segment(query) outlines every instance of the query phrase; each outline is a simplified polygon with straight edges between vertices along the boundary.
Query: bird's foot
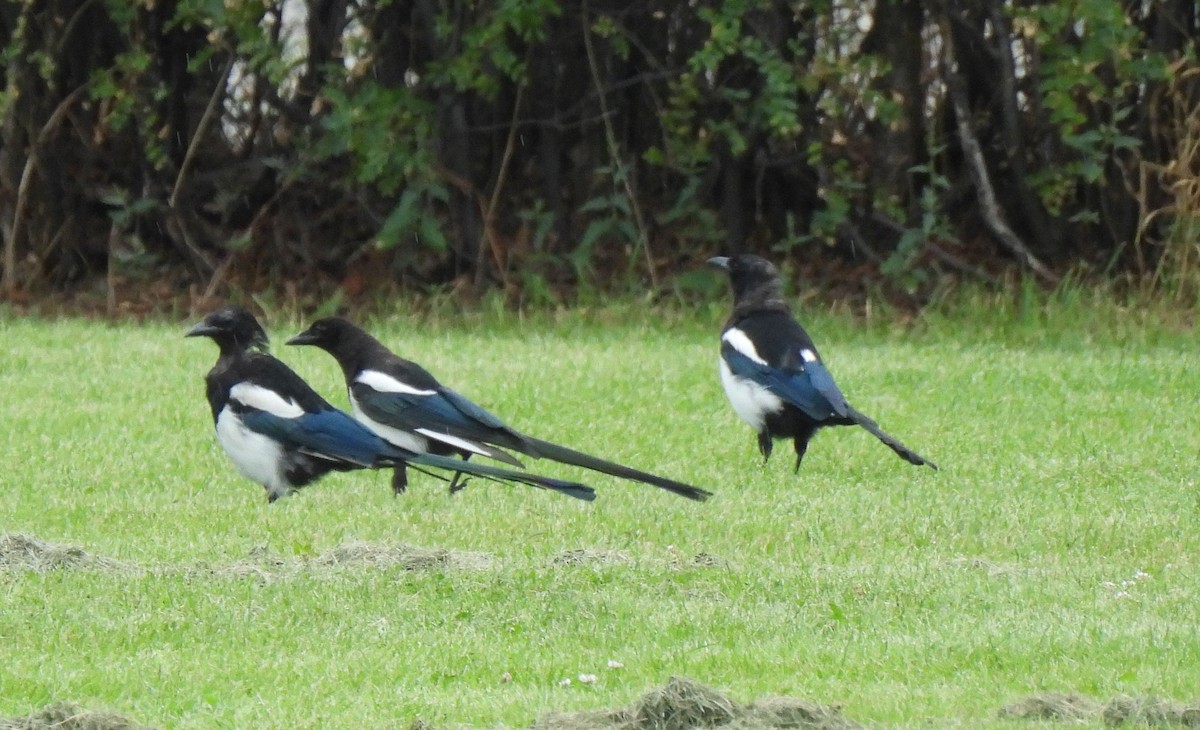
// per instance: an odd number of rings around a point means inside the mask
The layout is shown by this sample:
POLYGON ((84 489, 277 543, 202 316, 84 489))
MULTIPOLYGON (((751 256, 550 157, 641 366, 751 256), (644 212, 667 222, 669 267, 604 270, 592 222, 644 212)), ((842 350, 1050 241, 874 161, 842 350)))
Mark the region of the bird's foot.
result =
POLYGON ((398 497, 407 491, 407 478, 406 474, 398 471, 393 474, 391 482, 391 486, 394 497, 398 497))
POLYGON ((757 442, 758 448, 763 458, 764 465, 768 462, 773 450, 773 441, 770 435, 766 433, 759 433, 757 437, 757 442))

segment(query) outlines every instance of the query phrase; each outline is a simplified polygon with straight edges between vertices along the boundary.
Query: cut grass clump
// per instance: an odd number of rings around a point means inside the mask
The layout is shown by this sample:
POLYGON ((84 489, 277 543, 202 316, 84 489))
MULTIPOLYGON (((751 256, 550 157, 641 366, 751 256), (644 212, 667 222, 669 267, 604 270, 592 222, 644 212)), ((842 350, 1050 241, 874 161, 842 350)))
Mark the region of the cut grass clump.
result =
POLYGON ((732 730, 752 730, 756 728, 795 728, 825 730, 850 730, 864 727, 841 716, 839 707, 821 705, 812 701, 788 697, 767 697, 749 704, 728 727, 732 730))
POLYGON ((473 570, 484 569, 495 564, 493 556, 480 552, 425 548, 406 544, 378 543, 362 541, 354 541, 338 545, 314 557, 302 558, 289 558, 266 549, 254 548, 247 560, 240 561, 215 569, 214 574, 238 578, 250 577, 264 580, 313 569, 377 568, 384 569, 396 567, 409 571, 422 571, 442 569, 462 569, 473 570))
POLYGON ((149 726, 142 725, 120 715, 113 713, 88 711, 71 702, 59 702, 47 706, 27 716, 0 719, 0 730, 152 730, 149 726))
POLYGON ((26 534, 14 533, 0 536, 0 569, 27 569, 37 571, 46 571, 62 569, 99 567, 104 568, 112 568, 120 565, 117 561, 93 556, 78 546, 66 544, 54 544, 45 542, 26 534))
POLYGON ((731 730, 742 730, 782 728, 799 728, 807 730, 848 730, 864 727, 843 717, 837 707, 822 706, 814 702, 789 697, 769 697, 744 705, 716 690, 686 678, 671 678, 665 686, 647 693, 629 707, 620 709, 566 713, 550 713, 534 723, 534 730, 690 730, 694 728, 727 728, 731 730))
POLYGON ((555 565, 571 566, 586 565, 594 566, 601 565, 625 565, 632 562, 632 558, 626 553, 621 551, 586 549, 572 549, 561 552, 550 561, 555 565))
POLYGON ((1155 697, 1117 697, 1105 704, 1076 693, 1057 693, 1052 692, 1033 695, 1000 708, 999 715, 1003 718, 1023 719, 1037 721, 1083 722, 1100 719, 1108 726, 1165 726, 1200 727, 1200 705, 1180 703, 1155 697))
POLYGON ((325 566, 345 566, 400 567, 406 570, 428 570, 445 567, 453 567, 468 564, 476 565, 487 562, 487 556, 482 554, 476 555, 461 554, 447 549, 430 549, 402 544, 397 545, 362 542, 351 542, 339 545, 324 553, 315 560, 317 564, 325 566))
POLYGON ((1118 697, 1109 702, 1103 710, 1103 719, 1107 726, 1167 726, 1200 727, 1200 705, 1191 705, 1153 697, 1118 697))
POLYGON ((1032 695, 1002 707, 999 711, 1000 717, 1043 721, 1047 720, 1064 721, 1083 721, 1096 716, 1102 709, 1101 704, 1085 696, 1075 693, 1046 692, 1032 695))
POLYGON ((731 722, 736 716, 737 707, 732 699, 713 689, 699 683, 683 678, 671 678, 663 688, 646 693, 634 707, 630 726, 644 730, 687 730, 691 728, 723 726, 731 722))

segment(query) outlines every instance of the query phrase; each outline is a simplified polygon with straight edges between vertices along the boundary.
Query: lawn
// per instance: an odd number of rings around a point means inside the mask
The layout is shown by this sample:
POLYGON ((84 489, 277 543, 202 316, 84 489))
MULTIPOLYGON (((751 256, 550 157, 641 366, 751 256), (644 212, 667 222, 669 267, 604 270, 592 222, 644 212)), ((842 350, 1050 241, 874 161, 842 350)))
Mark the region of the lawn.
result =
MULTIPOLYGON (((626 311, 559 314, 526 320, 468 317, 462 322, 394 317, 369 323, 380 338, 525 432, 709 488, 716 496, 701 505, 655 489, 544 462, 529 464, 538 471, 583 479, 600 495, 591 505, 530 488, 478 482, 451 498, 441 483, 417 473, 406 496, 392 498, 386 473, 335 474, 275 506, 237 474, 216 445, 201 378, 216 357, 212 343, 182 338, 186 322, 117 325, 1 318, 0 534, 83 548, 57 567, 30 566, 10 549, 0 572, 0 716, 18 716, 60 700, 169 728, 326 727, 524 727, 550 712, 622 707, 674 676, 694 679, 744 701, 780 694, 840 706, 845 716, 869 727, 1024 727, 1029 722, 999 718, 1000 707, 1037 692, 1078 692, 1102 702, 1122 695, 1193 701, 1200 682, 1200 537, 1196 483, 1200 467, 1199 377, 1194 333, 1146 324, 1146 316, 1081 317, 1078 306, 1062 316, 990 312, 984 323, 966 315, 920 318, 909 327, 826 314, 807 318, 824 358, 852 402, 943 470, 912 468, 859 428, 819 433, 798 476, 785 443, 764 467, 751 434, 727 406, 716 375, 716 335, 724 307, 638 317, 626 311)), ((322 352, 279 345, 274 350, 337 405, 346 405, 339 369, 322 352)), ((279 344, 303 324, 280 317, 270 330, 279 344)))

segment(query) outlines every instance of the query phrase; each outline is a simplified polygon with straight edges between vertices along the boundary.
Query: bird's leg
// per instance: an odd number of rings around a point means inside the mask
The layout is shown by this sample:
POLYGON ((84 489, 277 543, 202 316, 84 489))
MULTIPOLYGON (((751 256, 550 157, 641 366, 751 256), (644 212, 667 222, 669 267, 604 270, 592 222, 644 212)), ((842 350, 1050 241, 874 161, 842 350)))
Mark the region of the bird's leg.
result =
POLYGON ((406 467, 403 463, 395 465, 391 485, 394 496, 398 496, 406 491, 408 481, 406 467))
POLYGON ((759 433, 757 437, 758 448, 764 459, 764 465, 769 459, 773 449, 773 441, 769 433, 765 431, 759 433))
POLYGON ((796 454, 796 459, 794 473, 798 473, 802 460, 806 452, 808 444, 809 436, 807 435, 803 437, 794 437, 794 447, 796 454))
MULTIPOLYGON (((449 493, 452 494, 466 487, 469 481, 469 478, 462 478, 463 472, 455 472, 449 486, 449 493)), ((464 453, 462 458, 465 463, 470 457, 470 453, 464 453)))

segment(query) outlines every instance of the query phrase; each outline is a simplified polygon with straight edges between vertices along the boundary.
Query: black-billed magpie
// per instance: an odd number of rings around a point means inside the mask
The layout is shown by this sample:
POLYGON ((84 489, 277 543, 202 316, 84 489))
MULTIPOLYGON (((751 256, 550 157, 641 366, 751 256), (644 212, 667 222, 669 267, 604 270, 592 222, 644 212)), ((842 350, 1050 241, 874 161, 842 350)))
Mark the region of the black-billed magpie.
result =
MULTIPOLYGON (((319 319, 306 330, 287 341, 292 345, 313 345, 325 350, 337 360, 345 376, 353 414, 366 426, 391 443, 417 452, 485 456, 520 466, 520 462, 502 449, 509 449, 531 457, 547 459, 649 484, 697 501, 705 500, 712 494, 696 487, 614 463, 518 432, 472 401, 439 383, 435 377, 419 365, 395 355, 370 334, 341 317, 319 319)), ((399 468, 392 486, 402 492, 407 479, 399 468)))
POLYGON ((583 484, 483 465, 467 464, 461 460, 414 452, 389 443, 326 401, 285 364, 267 353, 268 335, 251 313, 238 307, 223 307, 189 329, 185 336, 204 336, 213 339, 219 347, 219 359, 206 376, 207 396, 214 420, 217 439, 240 473, 264 487, 271 503, 333 471, 398 466, 406 463, 549 489, 590 502, 595 492, 583 484))
POLYGON ((809 442, 819 428, 835 425, 857 425, 863 427, 911 464, 938 467, 882 430, 877 423, 851 406, 824 365, 809 335, 791 314, 783 298, 781 275, 769 261, 754 255, 709 258, 708 264, 727 272, 733 288, 734 308, 722 331, 719 365, 722 384, 735 413, 755 430, 764 461, 770 458, 774 439, 793 439, 798 471, 809 442))

